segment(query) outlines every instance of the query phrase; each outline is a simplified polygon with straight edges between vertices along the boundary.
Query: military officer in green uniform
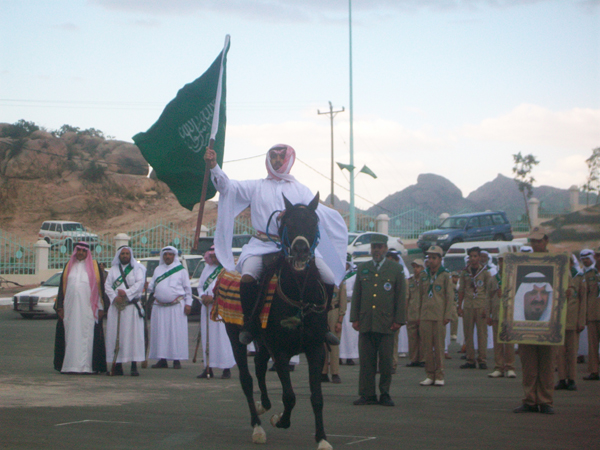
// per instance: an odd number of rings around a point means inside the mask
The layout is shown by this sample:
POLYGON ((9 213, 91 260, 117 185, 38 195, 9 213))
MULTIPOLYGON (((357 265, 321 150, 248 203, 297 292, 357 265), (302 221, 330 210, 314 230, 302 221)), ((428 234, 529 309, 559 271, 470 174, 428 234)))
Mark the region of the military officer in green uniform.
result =
POLYGON ((392 374, 394 334, 405 322, 405 295, 406 290, 404 274, 401 266, 385 258, 387 251, 387 235, 375 234, 372 239, 371 244, 372 260, 363 263, 358 267, 351 305, 350 320, 354 329, 359 331, 359 355, 360 361, 359 384, 359 399, 354 402, 355 405, 380 404, 384 406, 395 406, 389 394, 392 374), (380 397, 378 402, 376 392, 376 375, 379 358, 380 379, 379 383, 380 397))

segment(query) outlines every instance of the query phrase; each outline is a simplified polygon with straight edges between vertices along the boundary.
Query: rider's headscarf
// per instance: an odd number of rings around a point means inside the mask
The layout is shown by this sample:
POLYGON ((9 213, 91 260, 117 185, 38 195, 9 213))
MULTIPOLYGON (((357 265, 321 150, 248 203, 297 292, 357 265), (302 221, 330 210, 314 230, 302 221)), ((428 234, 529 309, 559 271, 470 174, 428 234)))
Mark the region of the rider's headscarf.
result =
POLYGON ((87 249, 87 257, 82 261, 85 265, 85 267, 88 277, 91 293, 90 301, 94 317, 98 320, 98 306, 100 302, 99 287, 96 278, 94 267, 94 262, 92 258, 91 250, 88 244, 84 242, 80 242, 75 245, 68 265, 66 274, 67 280, 71 269, 76 263, 81 262, 76 258, 77 248, 87 249))
POLYGON ((268 178, 279 180, 294 181, 295 177, 290 174, 291 169, 295 161, 295 150, 291 146, 284 144, 276 144, 268 150, 266 157, 266 166, 268 173, 267 179, 268 178), (285 151, 285 158, 281 167, 277 171, 272 167, 270 159, 270 153, 273 152, 279 153, 285 151))

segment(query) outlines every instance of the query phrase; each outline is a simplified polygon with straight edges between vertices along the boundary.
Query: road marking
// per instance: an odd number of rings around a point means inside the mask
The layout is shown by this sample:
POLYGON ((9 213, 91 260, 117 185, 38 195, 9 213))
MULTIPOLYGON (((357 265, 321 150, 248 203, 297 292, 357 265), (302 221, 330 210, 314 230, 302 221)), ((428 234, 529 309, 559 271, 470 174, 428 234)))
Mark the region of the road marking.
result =
POLYGON ((113 421, 93 420, 86 420, 88 419, 80 421, 66 423, 58 424, 54 425, 57 426, 63 426, 75 424, 86 423, 90 422, 101 423, 115 423, 128 424, 132 424, 132 422, 113 421))
POLYGON ((362 436, 342 435, 327 434, 327 436, 334 437, 338 437, 353 438, 355 439, 359 438, 359 440, 354 441, 344 444, 347 445, 352 445, 354 444, 363 442, 377 439, 376 437, 362 436))

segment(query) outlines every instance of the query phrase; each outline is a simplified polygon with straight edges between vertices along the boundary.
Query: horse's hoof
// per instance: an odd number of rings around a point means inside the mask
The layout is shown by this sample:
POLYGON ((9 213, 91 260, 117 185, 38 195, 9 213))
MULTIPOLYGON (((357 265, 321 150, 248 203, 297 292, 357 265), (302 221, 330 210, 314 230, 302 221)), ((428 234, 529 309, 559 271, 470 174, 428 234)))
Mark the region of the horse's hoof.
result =
POLYGON ((260 400, 255 402, 256 410, 258 415, 261 415, 267 412, 269 410, 263 406, 260 400))
POLYGON ((273 427, 276 427, 282 414, 275 414, 271 417, 270 422, 273 427))
POLYGON ((255 425, 252 437, 252 442, 255 444, 266 444, 267 440, 266 432, 264 430, 260 425, 255 425))
POLYGON ((319 443, 317 449, 318 450, 333 450, 333 447, 324 439, 322 439, 319 443))

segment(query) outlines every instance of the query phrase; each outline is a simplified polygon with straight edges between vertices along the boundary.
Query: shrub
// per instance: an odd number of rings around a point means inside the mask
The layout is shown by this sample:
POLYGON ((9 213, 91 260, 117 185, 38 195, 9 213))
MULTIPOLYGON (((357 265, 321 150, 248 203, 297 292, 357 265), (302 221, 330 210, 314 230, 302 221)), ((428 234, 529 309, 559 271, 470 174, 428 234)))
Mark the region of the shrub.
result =
POLYGON ((82 176, 83 179, 96 183, 104 180, 106 176, 105 171, 105 167, 97 164, 93 161, 91 161, 86 169, 83 171, 82 176))

